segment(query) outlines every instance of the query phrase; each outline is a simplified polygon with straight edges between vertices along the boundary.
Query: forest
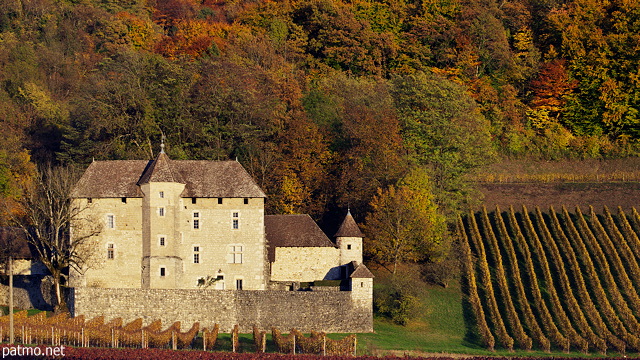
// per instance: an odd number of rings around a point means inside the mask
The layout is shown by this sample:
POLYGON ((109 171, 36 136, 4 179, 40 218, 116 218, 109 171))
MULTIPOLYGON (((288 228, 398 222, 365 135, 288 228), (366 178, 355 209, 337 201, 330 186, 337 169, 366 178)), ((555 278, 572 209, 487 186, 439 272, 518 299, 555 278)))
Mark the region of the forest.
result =
POLYGON ((445 228, 473 197, 467 176, 480 166, 506 158, 557 159, 614 158, 638 155, 640 86, 640 3, 629 0, 73 0, 0 0, 0 196, 7 212, 19 212, 20 191, 33 177, 37 167, 47 164, 84 167, 94 159, 150 159, 156 156, 163 135, 171 159, 238 159, 268 195, 267 213, 306 213, 329 224, 332 215, 349 207, 370 238, 397 240, 392 259, 382 244, 371 243, 369 255, 384 262, 434 260, 446 253, 445 228), (394 216, 409 221, 400 228, 386 229, 394 216))

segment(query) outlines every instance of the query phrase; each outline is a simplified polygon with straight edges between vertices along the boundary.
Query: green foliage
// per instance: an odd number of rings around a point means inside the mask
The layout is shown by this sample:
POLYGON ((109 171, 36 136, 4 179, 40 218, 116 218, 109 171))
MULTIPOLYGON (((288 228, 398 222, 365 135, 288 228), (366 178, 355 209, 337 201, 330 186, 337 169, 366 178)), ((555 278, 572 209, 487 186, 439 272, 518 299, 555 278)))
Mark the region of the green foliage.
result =
POLYGON ((384 280, 377 284, 374 293, 374 310, 376 314, 388 318, 394 323, 400 325, 405 326, 418 317, 422 309, 419 299, 419 290, 420 282, 419 277, 413 277, 406 273, 401 272, 393 275, 388 281, 384 280))
POLYGON ((490 143, 488 123, 481 113, 475 102, 468 94, 463 87, 439 76, 423 73, 394 78, 394 98, 400 119, 404 144, 409 153, 410 160, 429 169, 436 188, 439 203, 445 204, 448 209, 460 207, 466 193, 465 184, 461 177, 474 169, 491 161, 493 152, 490 143))

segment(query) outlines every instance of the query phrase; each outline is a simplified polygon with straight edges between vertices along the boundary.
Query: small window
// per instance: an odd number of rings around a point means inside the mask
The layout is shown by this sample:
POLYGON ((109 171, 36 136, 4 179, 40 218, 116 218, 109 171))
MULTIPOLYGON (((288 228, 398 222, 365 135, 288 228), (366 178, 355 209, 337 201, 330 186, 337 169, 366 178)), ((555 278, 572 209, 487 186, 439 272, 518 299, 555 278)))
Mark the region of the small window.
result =
POLYGON ((237 219, 233 219, 232 229, 233 228, 235 230, 239 229, 239 220, 237 219))
POLYGON ((361 287, 364 287, 364 282, 361 282, 361 287))
POLYGON ((200 227, 199 216, 199 212, 194 212, 193 215, 193 229, 199 229, 200 227))
POLYGON ((164 191, 160 191, 159 193, 159 197, 162 198, 164 198, 164 191))
POLYGON ((199 212, 194 212, 193 215, 194 218, 199 218, 199 212))
POLYGON ((122 197, 121 200, 122 203, 126 204, 127 202, 127 198, 126 197, 122 197))
POLYGON ((113 243, 109 243, 108 245, 107 243, 107 259, 113 260, 115 257, 115 252, 114 245, 113 243))
POLYGON ((107 228, 112 229, 116 228, 115 227, 115 215, 109 214, 106 219, 107 224, 107 228))
POLYGON ((244 202, 245 206, 247 204, 249 204, 249 199, 248 198, 244 198, 244 202))
POLYGON ((243 280, 241 279, 236 279, 236 289, 239 290, 243 290, 243 280))
POLYGON ((165 267, 160 267, 160 277, 165 277, 166 275, 166 271, 165 267))
POLYGON ((165 246, 166 244, 166 238, 164 236, 160 236, 162 237, 159 237, 159 245, 161 246, 165 246))
POLYGON ((165 209, 164 207, 160 207, 158 210, 158 213, 160 217, 164 217, 165 215, 165 209))
POLYGON ((223 198, 218 198, 218 204, 223 204, 223 198))
POLYGON ((90 205, 92 202, 92 198, 87 198, 87 201, 90 205))
POLYGON ((191 203, 194 204, 198 203, 197 202, 197 198, 193 197, 191 199, 191 203))
POLYGON ((239 217, 239 213, 237 212, 233 212, 232 216, 235 218, 238 218, 239 217))
POLYGON ((351 244, 347 244, 347 250, 351 250, 351 244))
POLYGON ((197 264, 200 263, 200 259, 199 254, 200 256, 199 250, 199 246, 194 246, 193 249, 194 252, 193 257, 193 263, 197 264))

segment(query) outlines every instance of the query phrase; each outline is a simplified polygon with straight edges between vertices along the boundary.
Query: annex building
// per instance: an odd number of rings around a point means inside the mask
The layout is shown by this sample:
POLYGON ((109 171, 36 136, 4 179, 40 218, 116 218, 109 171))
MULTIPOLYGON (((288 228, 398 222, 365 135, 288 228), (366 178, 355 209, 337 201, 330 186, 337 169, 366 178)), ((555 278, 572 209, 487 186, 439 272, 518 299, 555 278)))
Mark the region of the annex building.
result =
MULTIPOLYGON (((171 160, 163 151, 153 160, 94 161, 87 169, 72 193, 76 205, 87 208, 82 215, 103 227, 98 236, 91 239, 93 250, 85 268, 70 274, 72 290, 70 302, 75 315, 121 317, 126 320, 141 317, 150 320, 198 322, 207 327, 219 322, 222 329, 238 324, 247 329, 255 325, 343 332, 372 331, 372 275, 362 262, 362 235, 351 214, 347 214, 337 233, 330 239, 308 215, 265 215, 264 206, 266 196, 238 161, 171 160), (319 280, 340 280, 335 287, 318 287, 300 291, 300 283, 319 280)), ((79 235, 83 229, 74 229, 79 235)))

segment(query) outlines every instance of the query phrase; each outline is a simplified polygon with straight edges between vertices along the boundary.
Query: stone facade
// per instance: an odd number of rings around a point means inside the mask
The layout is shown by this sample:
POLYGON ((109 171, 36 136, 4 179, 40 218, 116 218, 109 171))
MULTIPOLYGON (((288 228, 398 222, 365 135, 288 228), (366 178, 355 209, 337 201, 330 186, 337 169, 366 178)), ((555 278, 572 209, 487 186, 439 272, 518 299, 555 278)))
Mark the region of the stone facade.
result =
POLYGON ((286 281, 311 282, 316 280, 333 279, 340 279, 339 265, 340 254, 339 250, 333 247, 279 247, 275 249, 276 255, 276 260, 271 267, 271 281, 286 281))
POLYGON ((304 332, 308 332, 312 330, 341 333, 350 332, 373 332, 371 302, 363 302, 356 296, 357 292, 342 291, 332 292, 263 290, 259 291, 164 289, 111 289, 83 287, 72 289, 69 300, 74 316, 84 315, 88 318, 103 315, 108 319, 121 317, 126 322, 142 317, 146 324, 154 320, 162 320, 163 324, 170 324, 180 320, 185 328, 196 322, 202 327, 213 327, 217 322, 224 333, 230 331, 235 324, 239 324, 241 332, 250 332, 254 325, 266 331, 272 327, 288 330, 294 327, 304 332))

